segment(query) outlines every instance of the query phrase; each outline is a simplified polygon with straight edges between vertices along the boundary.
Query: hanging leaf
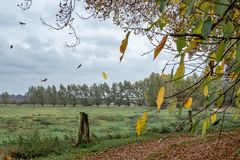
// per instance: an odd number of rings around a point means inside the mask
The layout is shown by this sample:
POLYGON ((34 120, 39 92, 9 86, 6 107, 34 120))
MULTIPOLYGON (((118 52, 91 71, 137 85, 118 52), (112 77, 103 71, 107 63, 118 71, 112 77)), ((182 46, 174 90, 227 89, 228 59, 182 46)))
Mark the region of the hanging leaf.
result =
POLYGON ((176 72, 174 76, 174 80, 177 80, 183 77, 185 73, 185 67, 184 63, 180 63, 179 67, 178 67, 176 72))
POLYGON ((159 44, 156 48, 154 52, 154 59, 153 60, 157 57, 165 45, 165 44, 167 40, 168 35, 167 37, 167 35, 163 37, 159 44))
POLYGON ((162 12, 164 9, 166 5, 166 4, 165 0, 159 0, 160 4, 159 10, 162 12))
POLYGON ((216 113, 212 113, 210 119, 211 119, 211 123, 214 124, 216 122, 217 118, 217 114, 216 113))
POLYGON ((199 19, 195 26, 194 30, 193 28, 193 33, 197 34, 201 34, 202 33, 202 29, 204 21, 201 19, 199 19))
POLYGON ((191 132, 196 133, 198 132, 199 124, 200 124, 200 120, 195 120, 193 124, 193 128, 192 128, 191 132))
POLYGON ((192 105, 192 97, 188 97, 188 98, 184 103, 184 105, 186 109, 190 109, 192 105))
POLYGON ((224 50, 224 41, 222 41, 219 45, 219 46, 216 52, 216 57, 217 63, 219 63, 222 57, 224 50))
POLYGON ((216 54, 214 53, 212 53, 209 58, 211 58, 209 59, 215 61, 216 59, 216 54))
POLYGON ((184 53, 190 53, 191 52, 199 46, 200 40, 193 40, 193 42, 192 40, 184 51, 184 53))
POLYGON ((220 65, 221 72, 219 73, 223 74, 224 73, 225 61, 223 58, 220 65))
POLYGON ((147 118, 147 112, 144 112, 140 118, 139 117, 136 123, 136 127, 135 127, 137 135, 140 136, 142 132, 143 132, 146 126, 147 118))
POLYGON ((202 136, 206 135, 207 129, 209 128, 210 124, 209 118, 205 118, 203 123, 202 132, 202 136))
POLYGON ((225 11, 227 10, 228 6, 229 4, 230 6, 229 0, 218 0, 219 3, 216 4, 216 12, 218 16, 222 17, 225 11), (224 5, 225 4, 227 5, 224 5))
POLYGON ((107 74, 104 72, 102 72, 102 76, 106 81, 107 79, 107 74))
POLYGON ((224 29, 223 33, 224 31, 224 36, 227 38, 229 38, 234 31, 234 26, 232 22, 230 21, 229 20, 225 26, 224 25, 224 29))
POLYGON ((122 55, 120 57, 120 62, 121 62, 125 53, 128 43, 128 39, 131 32, 129 30, 129 33, 128 31, 124 40, 123 39, 120 47, 120 52, 122 55))
POLYGON ((216 102, 217 107, 221 107, 224 100, 224 95, 222 94, 222 90, 220 90, 219 92, 218 90, 217 96, 219 97, 216 102))
POLYGON ((156 100, 157 106, 157 110, 160 111, 162 103, 163 103, 165 91, 165 87, 163 86, 162 86, 159 91, 158 93, 157 102, 156 100))
POLYGON ((208 95, 208 85, 205 85, 203 90, 203 94, 206 98, 208 95))
POLYGON ((178 37, 176 43, 178 52, 180 53, 185 46, 187 45, 186 41, 186 37, 178 37))
POLYGON ((203 24, 202 31, 202 36, 205 37, 206 37, 210 34, 212 25, 211 19, 210 15, 204 22, 203 24))

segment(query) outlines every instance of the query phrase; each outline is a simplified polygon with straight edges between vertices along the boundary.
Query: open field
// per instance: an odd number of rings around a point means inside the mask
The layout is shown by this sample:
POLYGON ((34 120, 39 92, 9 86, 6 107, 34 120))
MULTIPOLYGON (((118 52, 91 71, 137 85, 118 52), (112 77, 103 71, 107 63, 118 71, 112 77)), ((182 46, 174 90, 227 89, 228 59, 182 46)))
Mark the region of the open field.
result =
MULTIPOLYGON (((34 151, 37 150, 33 156, 31 155, 33 151, 29 150, 28 155, 26 152, 26 157, 40 157, 38 159, 74 159, 74 157, 79 157, 103 151, 110 148, 130 143, 134 143, 140 140, 147 140, 157 138, 162 134, 171 132, 181 120, 187 116, 187 111, 183 111, 182 115, 180 119, 173 115, 169 115, 168 110, 162 110, 160 114, 155 114, 155 108, 137 107, 118 107, 114 106, 108 107, 104 106, 96 107, 85 107, 79 106, 75 107, 67 106, 68 107, 55 106, 57 107, 49 106, 44 107, 27 105, 23 106, 8 105, 10 106, 0 106, 0 121, 1 119, 0 128, 0 144, 1 148, 9 147, 7 148, 21 148, 25 153, 23 143, 28 151, 29 144, 34 146, 39 145, 39 148, 33 148, 34 151), (73 146, 74 141, 78 125, 78 118, 79 112, 85 112, 89 115, 90 125, 90 131, 92 140, 91 144, 82 146, 78 148, 73 146), (134 130, 136 120, 144 111, 148 111, 148 119, 145 134, 139 140, 137 137, 134 130), (42 152, 43 147, 46 153, 42 155, 38 155, 38 152, 42 152), (52 139, 55 143, 48 144, 52 139), (49 150, 49 148, 53 148, 56 147, 56 150, 49 150), (39 139, 31 138, 32 137, 36 137, 35 133, 39 139)), ((228 121, 225 125, 226 128, 234 128, 239 126, 239 122, 233 122, 231 119, 232 116, 231 111, 228 111, 227 116, 228 121)), ((201 124, 198 129, 201 130, 201 124)))
MULTIPOLYGON (((14 136, 25 134, 36 129, 42 132, 62 137, 66 136, 73 136, 76 134, 78 118, 79 112, 85 112, 89 115, 91 134, 96 137, 117 136, 130 136, 134 129, 136 120, 144 111, 149 111, 149 108, 141 107, 107 107, 103 106, 99 107, 56 107, 48 106, 44 107, 38 106, 1 106, 0 111, 1 128, 0 135, 0 139, 3 140, 9 137, 16 137, 14 136)), ((165 110, 159 115, 154 116, 155 110, 151 109, 154 111, 149 112, 148 118, 148 124, 146 129, 150 129, 154 127, 159 127, 163 125, 168 125, 177 121, 176 117, 170 116, 165 110)))

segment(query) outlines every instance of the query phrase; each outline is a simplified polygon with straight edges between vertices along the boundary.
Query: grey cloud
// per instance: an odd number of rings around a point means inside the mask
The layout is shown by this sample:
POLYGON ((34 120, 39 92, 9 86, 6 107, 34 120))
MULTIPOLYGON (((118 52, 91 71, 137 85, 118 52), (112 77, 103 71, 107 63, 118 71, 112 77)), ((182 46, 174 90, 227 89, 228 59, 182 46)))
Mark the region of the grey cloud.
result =
POLYGON ((8 27, 12 27, 17 25, 17 21, 16 17, 12 14, 0 14, 0 26, 1 28, 8 27))
POLYGON ((38 49, 42 48, 49 47, 53 44, 52 43, 50 40, 46 41, 42 41, 37 38, 38 37, 32 36, 30 36, 23 40, 23 43, 27 43, 28 44, 33 48, 38 49))
POLYGON ((120 45, 121 41, 121 40, 111 35, 99 34, 94 34, 92 35, 86 36, 82 36, 81 38, 83 43, 86 43, 90 45, 97 45, 103 47, 116 47, 120 45))
POLYGON ((54 24, 55 11, 57 11, 56 1, 43 0, 39 1, 35 1, 31 9, 25 12, 16 9, 17 0, 9 2, 4 2, 4 6, 0 13, 0 25, 1 29, 0 36, 0 92, 5 91, 12 93, 25 93, 30 85, 59 85, 60 83, 67 84, 75 83, 80 84, 85 83, 89 84, 106 82, 102 78, 101 74, 104 70, 108 75, 107 83, 117 82, 125 80, 135 81, 144 78, 153 72, 160 72, 168 58, 167 54, 161 53, 155 61, 152 61, 152 53, 141 58, 141 53, 146 51, 150 48, 147 42, 138 37, 131 35, 128 48, 125 54, 123 61, 119 64, 119 47, 122 39, 126 35, 116 27, 112 25, 110 21, 100 22, 96 19, 84 20, 75 19, 75 24, 76 30, 81 39, 81 45, 73 49, 65 48, 63 43, 68 40, 68 29, 59 32, 50 30, 45 26, 41 25, 39 18, 41 14, 47 22, 54 24), (27 22, 27 26, 20 26, 18 25, 14 28, 15 23, 20 19, 27 22), (48 82, 43 84, 39 81, 43 78, 48 78, 48 82), (5 17, 13 17, 2 20, 3 13, 6 13, 5 17), (80 69, 75 69, 79 64, 83 64, 80 69), (8 48, 13 43, 13 49, 8 48))

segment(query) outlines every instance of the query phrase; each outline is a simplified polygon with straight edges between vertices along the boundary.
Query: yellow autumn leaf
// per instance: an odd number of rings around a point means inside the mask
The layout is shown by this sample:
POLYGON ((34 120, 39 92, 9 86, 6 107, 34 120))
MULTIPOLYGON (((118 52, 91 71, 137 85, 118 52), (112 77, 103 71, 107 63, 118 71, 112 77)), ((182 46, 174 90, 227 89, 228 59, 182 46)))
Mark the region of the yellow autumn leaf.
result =
POLYGON ((225 65, 225 60, 223 59, 220 66, 221 66, 221 74, 223 74, 225 65))
POLYGON ((203 94, 206 98, 208 95, 208 85, 205 85, 203 90, 203 94))
POLYGON ((147 112, 144 112, 140 118, 139 117, 136 123, 136 127, 135 127, 137 135, 140 136, 143 131, 145 128, 147 120, 147 112))
POLYGON ((220 80, 221 80, 222 77, 224 72, 224 62, 223 60, 221 64, 217 66, 215 71, 217 76, 218 76, 217 79, 220 80))
POLYGON ((102 76, 106 81, 107 79, 107 74, 104 72, 102 72, 102 76))
POLYGON ((200 42, 202 41, 200 40, 195 40, 191 41, 187 47, 184 52, 187 53, 191 52, 198 47, 200 42))
POLYGON ((211 58, 209 59, 215 61, 216 57, 216 54, 214 53, 212 53, 209 58, 211 58))
POLYGON ((187 109, 191 108, 192 104, 192 97, 189 97, 184 103, 185 108, 187 109))
POLYGON ((180 63, 179 67, 178 67, 176 72, 174 76, 174 79, 177 80, 183 77, 185 73, 185 67, 184 63, 180 63))
POLYGON ((122 41, 120 48, 120 52, 122 55, 120 57, 120 62, 121 62, 126 50, 128 43, 128 39, 131 32, 128 32, 126 35, 125 39, 123 40, 122 41))
POLYGON ((157 110, 160 111, 162 103, 163 103, 165 91, 165 87, 163 86, 162 86, 159 91, 158 94, 157 101, 156 99, 157 106, 157 110))
POLYGON ((159 44, 156 48, 154 52, 154 59, 153 60, 157 57, 163 48, 167 40, 168 35, 167 37, 167 35, 163 37, 159 44))
POLYGON ((217 119, 217 114, 216 113, 212 113, 210 118, 211 120, 212 125, 217 119))

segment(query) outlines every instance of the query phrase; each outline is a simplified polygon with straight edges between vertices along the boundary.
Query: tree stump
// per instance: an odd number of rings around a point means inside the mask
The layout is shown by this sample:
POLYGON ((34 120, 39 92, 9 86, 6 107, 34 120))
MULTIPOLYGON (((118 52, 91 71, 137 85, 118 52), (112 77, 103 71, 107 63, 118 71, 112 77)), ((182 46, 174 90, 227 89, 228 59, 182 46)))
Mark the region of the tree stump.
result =
POLYGON ((85 143, 89 143, 90 141, 89 130, 89 126, 88 115, 86 113, 82 112, 80 112, 79 119, 79 128, 77 134, 76 141, 76 145, 79 145, 85 143))

